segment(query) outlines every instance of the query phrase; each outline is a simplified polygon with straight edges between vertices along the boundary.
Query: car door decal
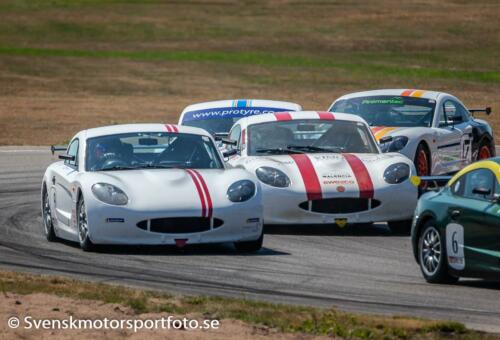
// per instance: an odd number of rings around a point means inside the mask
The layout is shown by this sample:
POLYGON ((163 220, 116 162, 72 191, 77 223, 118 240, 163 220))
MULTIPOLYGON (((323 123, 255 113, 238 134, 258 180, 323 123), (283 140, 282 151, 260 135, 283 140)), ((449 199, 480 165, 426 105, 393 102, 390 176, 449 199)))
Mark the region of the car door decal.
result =
POLYGON ((464 229, 462 225, 455 223, 451 223, 446 226, 446 246, 448 261, 450 267, 456 270, 463 270, 465 267, 464 244, 464 229))
POLYGON ((471 163, 472 157, 471 143, 472 139, 472 135, 470 134, 464 134, 462 137, 462 142, 461 140, 462 148, 462 158, 467 164, 471 163))
POLYGON ((461 145, 461 143, 459 142, 455 143, 452 143, 444 145, 441 145, 436 148, 440 149, 447 148, 449 147, 453 147, 461 145))
POLYGON ((359 189, 359 194, 360 198, 374 198, 374 188, 372 180, 370 175, 365 165, 356 155, 352 154, 343 154, 343 155, 350 167, 355 176, 359 189))

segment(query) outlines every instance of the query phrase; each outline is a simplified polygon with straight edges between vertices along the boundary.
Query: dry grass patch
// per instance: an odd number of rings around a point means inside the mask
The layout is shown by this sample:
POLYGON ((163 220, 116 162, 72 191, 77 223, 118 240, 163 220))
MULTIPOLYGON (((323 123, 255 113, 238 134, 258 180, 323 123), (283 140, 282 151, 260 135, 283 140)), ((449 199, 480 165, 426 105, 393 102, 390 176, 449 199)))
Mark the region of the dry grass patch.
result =
POLYGON ((466 329, 464 325, 455 322, 435 321, 405 317, 392 317, 356 314, 341 312, 335 309, 325 309, 269 303, 243 299, 201 296, 180 296, 156 291, 142 290, 99 283, 94 283, 53 276, 43 276, 0 271, 0 290, 5 294, 12 293, 24 295, 41 293, 79 300, 98 301, 108 304, 118 304, 130 309, 136 315, 156 313, 164 313, 223 320, 239 320, 246 324, 287 333, 334 336, 344 338, 379 339, 417 339, 424 338, 439 339, 451 336, 460 339, 494 339, 493 335, 466 329))
POLYGON ((325 109, 337 97, 347 92, 384 87, 435 89, 454 93, 470 107, 492 105, 494 113, 488 120, 500 132, 500 99, 496 94, 500 89, 500 48, 499 41, 500 23, 496 18, 500 3, 488 0, 471 2, 450 0, 376 1, 311 1, 277 0, 251 2, 231 1, 211 1, 57 0, 5 0, 0 2, 0 144, 46 145, 66 141, 80 129, 119 122, 175 122, 183 107, 194 102, 226 98, 265 98, 295 101, 310 109, 325 109))

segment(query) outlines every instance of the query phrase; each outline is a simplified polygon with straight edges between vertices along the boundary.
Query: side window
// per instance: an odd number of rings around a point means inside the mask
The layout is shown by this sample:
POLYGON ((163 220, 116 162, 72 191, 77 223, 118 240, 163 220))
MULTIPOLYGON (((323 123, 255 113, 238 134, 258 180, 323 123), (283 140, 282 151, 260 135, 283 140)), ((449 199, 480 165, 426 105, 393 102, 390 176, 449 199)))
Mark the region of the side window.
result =
POLYGON ((238 141, 238 146, 240 143, 241 127, 240 125, 236 125, 231 131, 229 137, 229 139, 238 141))
POLYGON ((443 105, 443 111, 440 116, 439 125, 441 126, 445 126, 453 124, 459 124, 470 120, 470 114, 468 110, 464 108, 461 104, 453 100, 446 100, 443 105))
POLYGON ((75 139, 70 145, 68 148, 67 154, 71 156, 75 156, 75 160, 73 161, 66 160, 64 163, 67 165, 71 166, 76 167, 78 163, 78 158, 79 140, 77 139, 75 139))
POLYGON ((439 126, 447 126, 452 124, 452 117, 456 115, 457 111, 457 106, 455 102, 450 100, 446 100, 443 104, 443 109, 440 115, 439 120, 439 126))
POLYGON ((463 196, 466 182, 466 176, 468 175, 464 174, 466 175, 462 175, 450 188, 453 195, 462 196, 463 196))
POLYGON ((471 116, 470 117, 470 112, 462 105, 458 103, 456 104, 458 112, 462 118, 462 121, 465 122, 470 120, 471 116))
POLYGON ((491 200, 493 198, 495 186, 496 179, 494 175, 490 170, 486 169, 478 169, 470 172, 465 175, 467 178, 465 185, 464 192, 464 197, 475 199, 487 200, 491 200))

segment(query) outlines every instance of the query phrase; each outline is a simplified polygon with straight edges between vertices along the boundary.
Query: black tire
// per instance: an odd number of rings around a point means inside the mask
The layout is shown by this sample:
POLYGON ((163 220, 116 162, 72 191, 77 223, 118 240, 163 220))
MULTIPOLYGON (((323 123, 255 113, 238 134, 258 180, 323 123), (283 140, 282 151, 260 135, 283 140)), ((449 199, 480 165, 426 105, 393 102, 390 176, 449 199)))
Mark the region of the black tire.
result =
POLYGON ((430 283, 437 283, 448 284, 457 282, 459 278, 451 275, 449 272, 446 249, 446 239, 435 225, 435 220, 429 220, 423 226, 419 235, 418 246, 418 257, 421 270, 426 281, 430 283), (432 259, 436 259, 433 262, 432 259))
POLYGON ((406 236, 410 235, 412 223, 412 220, 404 220, 400 221, 389 221, 388 224, 389 228, 390 228, 392 233, 398 235, 402 235, 406 236))
POLYGON ((87 213, 85 207, 85 203, 82 195, 77 204, 77 222, 79 242, 81 249, 85 251, 93 251, 95 247, 91 241, 89 235, 88 226, 87 213))
POLYGON ((55 233, 53 224, 50 204, 48 191, 47 191, 45 187, 44 186, 42 201, 42 216, 44 227, 44 232, 46 239, 50 242, 52 242, 57 241, 57 237, 55 233))
POLYGON ((253 241, 235 242, 234 245, 237 251, 243 253, 251 253, 259 251, 262 248, 264 235, 263 230, 260 236, 257 240, 253 241))

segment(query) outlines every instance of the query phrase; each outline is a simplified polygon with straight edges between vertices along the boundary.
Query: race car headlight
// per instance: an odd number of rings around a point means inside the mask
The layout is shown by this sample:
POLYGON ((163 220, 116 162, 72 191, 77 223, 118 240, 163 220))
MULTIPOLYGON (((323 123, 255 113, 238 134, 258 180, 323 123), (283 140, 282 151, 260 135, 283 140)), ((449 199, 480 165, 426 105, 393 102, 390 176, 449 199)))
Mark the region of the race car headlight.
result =
POLYGON ((392 184, 396 184, 401 183, 407 179, 409 178, 410 172, 410 166, 404 163, 395 163, 397 164, 390 165, 384 172, 384 179, 387 183, 392 184))
POLYGON ((234 183, 228 188, 227 195, 228 199, 233 202, 243 202, 248 200, 255 195, 255 185, 252 181, 246 180, 241 180, 234 183))
POLYGON ((92 191, 96 198, 105 203, 113 205, 124 205, 128 203, 128 198, 126 194, 120 189, 113 185, 105 183, 97 183, 92 186, 92 191))
POLYGON ((270 167, 261 167, 256 170, 256 174, 259 180, 268 185, 276 187, 288 187, 290 184, 290 180, 286 174, 280 170, 270 167))
POLYGON ((381 147, 382 152, 397 152, 403 149, 407 144, 409 140, 408 137, 404 136, 396 136, 391 141, 384 143, 380 144, 380 149, 381 147))

